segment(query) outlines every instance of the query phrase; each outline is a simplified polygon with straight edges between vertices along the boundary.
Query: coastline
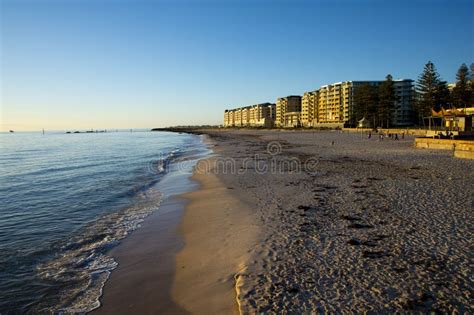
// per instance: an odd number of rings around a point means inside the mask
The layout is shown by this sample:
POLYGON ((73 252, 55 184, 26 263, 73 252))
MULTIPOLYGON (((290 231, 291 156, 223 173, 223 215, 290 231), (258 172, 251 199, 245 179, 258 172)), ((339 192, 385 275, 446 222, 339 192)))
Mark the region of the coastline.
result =
POLYGON ((204 158, 210 154, 208 147, 198 135, 201 145, 189 147, 185 154, 180 156, 171 164, 166 166, 169 170, 166 175, 154 186, 164 197, 159 204, 159 209, 146 217, 139 227, 106 254, 114 258, 118 265, 106 281, 99 299, 101 305, 90 313, 111 314, 135 312, 142 313, 157 313, 186 314, 186 311, 174 302, 170 295, 175 268, 175 255, 184 247, 184 240, 178 229, 188 200, 182 197, 184 193, 198 189, 199 184, 191 178, 193 171, 193 166, 200 158, 204 158))
MULTIPOLYGON (((109 253, 118 262, 118 266, 104 286, 101 300, 101 307, 91 312, 95 314, 139 313, 144 314, 239 313, 235 290, 235 274, 243 268, 249 256, 250 248, 255 245, 258 234, 252 220, 252 212, 249 206, 238 200, 214 173, 213 166, 216 158, 211 156, 201 160, 200 164, 208 166, 200 170, 198 166, 194 167, 192 176, 188 179, 198 187, 164 201, 159 210, 148 217, 139 229, 132 234, 109 253)), ((207 144, 212 146, 213 142, 207 138, 207 144)))
MULTIPOLYGON (((205 167, 196 167, 191 179, 199 183, 199 188, 182 196, 187 203, 178 228, 173 231, 184 240, 184 246, 176 251, 168 296, 179 309, 164 313, 275 313, 350 312, 355 309, 376 312, 390 312, 469 311, 473 308, 468 297, 473 285, 469 273, 472 256, 467 249, 472 241, 470 207, 473 201, 468 189, 474 185, 472 177, 465 176, 472 168, 472 161, 453 159, 449 152, 413 149, 411 136, 399 141, 368 139, 364 135, 335 132, 317 132, 233 130, 200 130, 192 132, 207 134, 217 155, 204 160, 205 167), (232 169, 225 172, 215 168, 218 157, 231 161, 232 169), (293 170, 290 161, 295 161, 306 167, 293 170), (260 166, 274 164, 276 168, 261 172, 260 166)), ((155 290, 159 288, 158 280, 148 276, 146 280, 155 290)), ((142 312, 149 313, 160 302, 155 299, 142 312)), ((131 300, 143 299, 135 292, 126 297, 131 300)))

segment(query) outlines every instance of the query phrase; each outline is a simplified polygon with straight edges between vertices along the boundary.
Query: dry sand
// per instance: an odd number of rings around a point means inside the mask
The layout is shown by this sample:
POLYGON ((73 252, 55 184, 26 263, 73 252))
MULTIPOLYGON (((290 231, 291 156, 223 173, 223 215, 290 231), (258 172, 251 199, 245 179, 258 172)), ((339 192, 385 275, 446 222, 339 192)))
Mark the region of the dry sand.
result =
POLYGON ((473 254, 472 247, 474 167, 473 161, 452 158, 452 152, 413 149, 413 138, 379 141, 375 135, 369 140, 366 135, 335 132, 226 131, 210 134, 220 152, 220 156, 235 159, 237 174, 219 174, 219 179, 242 201, 256 210, 257 219, 254 223, 260 226, 261 240, 252 250, 246 270, 237 274, 240 312, 247 314, 261 312, 282 313, 347 312, 370 311, 377 313, 384 312, 428 311, 473 313, 473 254), (262 172, 262 166, 274 163, 283 170, 262 172), (288 162, 296 160, 309 167, 296 169, 288 162))
POLYGON ((229 193, 227 187, 222 184, 217 176, 206 172, 205 165, 214 165, 215 159, 210 159, 200 162, 203 172, 196 171, 192 178, 201 183, 201 188, 195 192, 187 193, 185 196, 190 202, 186 210, 181 227, 185 240, 185 248, 176 256, 176 270, 172 292, 172 297, 181 307, 194 314, 225 314, 238 313, 238 309, 234 287, 234 275, 245 266, 249 258, 249 249, 255 247, 258 233, 257 227, 254 223, 255 212, 250 210, 251 208, 229 193))

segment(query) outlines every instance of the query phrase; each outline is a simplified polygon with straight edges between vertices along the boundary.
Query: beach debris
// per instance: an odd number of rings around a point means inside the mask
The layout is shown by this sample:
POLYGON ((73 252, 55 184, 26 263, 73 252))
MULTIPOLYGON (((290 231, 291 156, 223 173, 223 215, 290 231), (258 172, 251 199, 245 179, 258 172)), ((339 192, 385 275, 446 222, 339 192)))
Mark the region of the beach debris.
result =
POLYGON ((362 242, 362 245, 370 247, 374 247, 378 245, 377 244, 376 242, 372 240, 370 240, 362 242))
POLYGON ((380 235, 375 235, 372 239, 376 241, 382 240, 386 238, 388 238, 388 236, 387 235, 379 234, 380 235))
POLYGON ((377 258, 381 258, 389 255, 386 252, 382 251, 363 251, 363 257, 366 258, 376 259, 377 258))
POLYGON ((349 221, 360 221, 361 219, 361 218, 348 215, 342 215, 341 218, 349 221))
POLYGON ((370 229, 375 227, 373 225, 358 223, 353 223, 349 225, 348 228, 359 229, 370 229))
POLYGON ((418 293, 416 297, 412 299, 408 299, 405 304, 407 309, 412 310, 421 310, 429 308, 432 303, 436 300, 436 298, 432 293, 426 292, 420 292, 422 293, 418 293))
POLYGON ((362 244, 362 242, 356 238, 353 238, 351 239, 347 242, 349 245, 358 246, 362 244))
POLYGON ((290 288, 287 290, 289 293, 295 294, 299 292, 299 288, 296 286, 294 286, 290 288))

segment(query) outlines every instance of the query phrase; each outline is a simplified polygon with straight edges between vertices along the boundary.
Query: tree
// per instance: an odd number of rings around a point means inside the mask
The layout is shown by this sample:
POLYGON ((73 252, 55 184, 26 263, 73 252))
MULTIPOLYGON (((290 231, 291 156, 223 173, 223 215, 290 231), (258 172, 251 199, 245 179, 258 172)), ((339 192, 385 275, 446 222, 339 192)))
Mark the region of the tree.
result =
POLYGON ((471 95, 472 91, 470 82, 472 79, 469 72, 469 69, 466 64, 463 63, 458 70, 456 76, 456 85, 453 90, 452 95, 453 101, 453 105, 457 107, 467 107, 471 100, 471 95))
POLYGON ((379 120, 383 127, 384 121, 388 129, 390 127, 390 123, 396 110, 396 106, 397 96, 395 90, 392 75, 388 74, 385 81, 379 86, 378 91, 379 105, 377 109, 377 112, 379 120))
POLYGON ((354 112, 355 124, 361 119, 365 117, 365 118, 373 122, 373 127, 377 127, 377 121, 378 117, 377 113, 378 91, 376 87, 372 85, 368 84, 364 84, 354 90, 354 112))
POLYGON ((436 109, 437 111, 442 108, 447 108, 451 107, 451 95, 446 81, 439 81, 438 85, 436 89, 435 97, 436 109))
POLYGON ((474 63, 471 63, 470 68, 470 80, 471 88, 474 88, 474 63))
POLYGON ((424 67, 423 73, 422 73, 417 81, 416 87, 417 99, 415 103, 416 109, 420 117, 430 115, 432 109, 439 111, 443 105, 447 104, 449 98, 446 94, 447 87, 446 82, 440 80, 440 78, 433 63, 430 60, 424 67))
POLYGON ((471 105, 474 104, 474 63, 471 63, 470 68, 470 80, 471 98, 470 103, 471 105))

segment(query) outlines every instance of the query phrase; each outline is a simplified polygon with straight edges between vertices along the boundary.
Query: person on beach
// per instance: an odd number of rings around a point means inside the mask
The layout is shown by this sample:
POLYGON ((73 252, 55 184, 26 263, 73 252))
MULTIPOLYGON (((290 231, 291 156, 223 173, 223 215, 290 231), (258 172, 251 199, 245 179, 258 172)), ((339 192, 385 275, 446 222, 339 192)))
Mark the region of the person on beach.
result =
POLYGON ((398 135, 396 132, 394 140, 398 140, 397 141, 399 140, 398 135))
POLYGON ((371 139, 371 131, 369 131, 368 135, 368 139, 371 139))

